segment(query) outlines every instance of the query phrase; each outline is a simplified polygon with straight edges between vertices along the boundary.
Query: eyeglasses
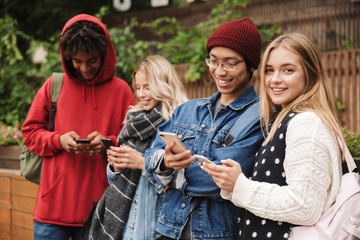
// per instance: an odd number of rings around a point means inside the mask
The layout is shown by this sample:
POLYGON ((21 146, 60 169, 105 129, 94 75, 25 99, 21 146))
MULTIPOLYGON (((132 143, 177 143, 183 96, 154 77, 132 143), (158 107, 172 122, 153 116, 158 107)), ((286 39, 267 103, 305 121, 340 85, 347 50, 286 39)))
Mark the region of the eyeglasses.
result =
POLYGON ((218 68, 219 64, 224 70, 229 71, 233 71, 235 70, 237 65, 242 62, 246 60, 244 59, 243 59, 235 63, 224 62, 220 62, 206 58, 206 64, 211 68, 218 68))

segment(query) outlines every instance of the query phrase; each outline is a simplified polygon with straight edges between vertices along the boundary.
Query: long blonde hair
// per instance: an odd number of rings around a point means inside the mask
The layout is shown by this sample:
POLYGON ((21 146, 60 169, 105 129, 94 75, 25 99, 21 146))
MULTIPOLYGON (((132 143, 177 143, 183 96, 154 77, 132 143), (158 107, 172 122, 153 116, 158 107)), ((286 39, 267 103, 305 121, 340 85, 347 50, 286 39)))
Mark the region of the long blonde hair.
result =
POLYGON ((288 33, 280 36, 273 41, 267 48, 264 53, 260 70, 260 106, 261 124, 263 128, 268 134, 265 143, 267 144, 273 136, 279 124, 290 110, 300 113, 308 111, 314 112, 320 118, 327 128, 332 134, 336 142, 338 136, 341 142, 344 147, 344 142, 340 125, 336 113, 334 98, 330 88, 327 77, 323 69, 319 51, 315 44, 305 36, 299 33, 288 33), (272 103, 271 98, 266 94, 265 79, 265 71, 270 52, 274 49, 279 47, 283 47, 299 56, 305 76, 305 87, 298 97, 296 98, 279 112, 275 119, 274 109, 280 109, 281 107, 272 103), (269 132, 269 124, 274 118, 275 120, 269 132))
MULTIPOLYGON (((154 55, 145 59, 133 72, 133 80, 132 85, 135 90, 136 81, 135 76, 138 71, 143 71, 148 79, 150 91, 153 98, 158 101, 162 104, 161 112, 164 119, 168 120, 176 107, 187 101, 186 93, 183 85, 175 69, 168 60, 163 57, 158 55, 154 55)), ((143 106, 139 101, 136 105, 129 109, 127 113, 140 111, 143 110, 143 106)))

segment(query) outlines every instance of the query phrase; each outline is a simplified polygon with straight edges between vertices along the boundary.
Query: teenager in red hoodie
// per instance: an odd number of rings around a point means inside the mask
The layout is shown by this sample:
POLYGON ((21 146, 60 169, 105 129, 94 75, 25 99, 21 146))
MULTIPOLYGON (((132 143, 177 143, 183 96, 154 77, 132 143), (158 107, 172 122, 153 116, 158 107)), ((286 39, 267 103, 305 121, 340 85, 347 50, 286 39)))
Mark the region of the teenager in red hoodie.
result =
POLYGON ((57 109, 53 131, 47 130, 50 117, 50 107, 51 101, 50 92, 52 77, 47 80, 40 89, 34 99, 22 129, 24 137, 24 144, 33 152, 44 157, 41 177, 34 214, 34 239, 81 239, 81 228, 86 220, 92 207, 92 202, 99 200, 107 187, 106 167, 107 163, 104 147, 100 139, 104 137, 111 138, 115 143, 129 105, 135 105, 135 99, 130 87, 125 81, 114 76, 116 57, 114 48, 107 30, 100 20, 90 15, 82 14, 74 17, 66 23, 59 39, 60 51, 64 73, 63 86, 57 102, 57 109), (75 139, 84 138, 92 140, 90 144, 77 144, 75 139))

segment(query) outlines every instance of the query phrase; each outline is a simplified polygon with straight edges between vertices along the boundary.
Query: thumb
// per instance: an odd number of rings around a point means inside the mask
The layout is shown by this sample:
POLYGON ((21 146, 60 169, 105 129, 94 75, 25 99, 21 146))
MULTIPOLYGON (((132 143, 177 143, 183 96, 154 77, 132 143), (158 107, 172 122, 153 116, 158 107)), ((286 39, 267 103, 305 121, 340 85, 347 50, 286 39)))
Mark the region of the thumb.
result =
POLYGON ((233 167, 237 162, 231 159, 227 159, 225 160, 221 160, 221 163, 226 166, 229 167, 233 167))

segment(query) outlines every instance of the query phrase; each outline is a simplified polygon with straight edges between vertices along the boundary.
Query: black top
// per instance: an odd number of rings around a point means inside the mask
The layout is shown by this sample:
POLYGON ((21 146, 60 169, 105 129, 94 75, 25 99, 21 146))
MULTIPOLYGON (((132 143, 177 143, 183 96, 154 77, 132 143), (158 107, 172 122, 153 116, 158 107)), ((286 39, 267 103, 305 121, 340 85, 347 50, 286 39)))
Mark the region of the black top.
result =
MULTIPOLYGON (((281 186, 287 185, 285 173, 283 166, 286 144, 285 142, 287 126, 288 121, 297 113, 290 111, 283 119, 270 142, 265 146, 261 146, 256 154, 254 162, 254 167, 250 178, 249 179, 260 182, 265 182, 277 184, 281 186)), ((270 220, 259 217, 244 209, 242 211, 239 221, 239 234, 238 239, 242 239, 246 240, 251 239, 288 239, 290 236, 290 230, 293 225, 288 223, 270 220)))

